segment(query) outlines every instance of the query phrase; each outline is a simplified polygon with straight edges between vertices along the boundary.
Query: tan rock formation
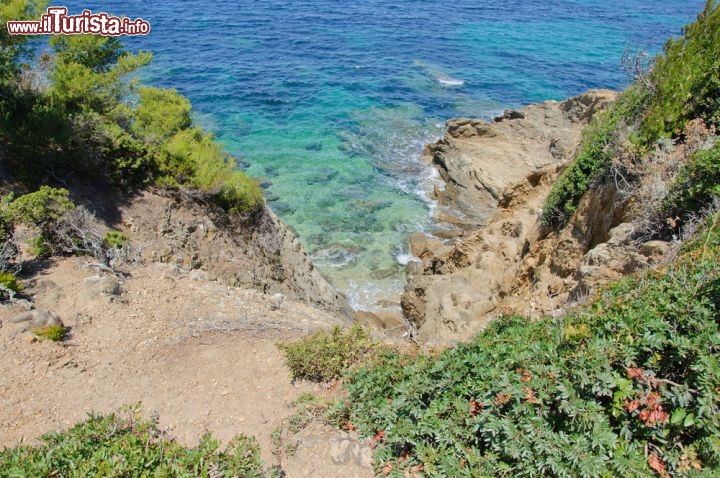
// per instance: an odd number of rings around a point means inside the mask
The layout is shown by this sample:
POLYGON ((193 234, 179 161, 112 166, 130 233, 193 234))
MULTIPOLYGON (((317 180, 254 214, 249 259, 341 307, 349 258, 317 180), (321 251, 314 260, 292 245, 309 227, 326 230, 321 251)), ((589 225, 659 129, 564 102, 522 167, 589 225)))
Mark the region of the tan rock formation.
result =
POLYGON ((561 103, 548 102, 527 107, 518 112, 509 112, 492 124, 466 119, 449 121, 446 137, 427 149, 447 183, 447 190, 436 193, 446 213, 465 216, 464 235, 447 244, 413 237, 412 250, 423 261, 409 266, 407 287, 402 299, 403 313, 414 327, 419 341, 444 342, 469 338, 497 315, 516 313, 534 317, 561 313, 574 300, 590 294, 601 285, 647 265, 660 257, 667 244, 648 244, 639 248, 631 240, 633 229, 626 216, 627 205, 612 184, 597 188, 583 196, 576 214, 561 231, 544 230, 539 219, 552 183, 577 147, 582 127, 598 111, 612 102, 615 95, 607 90, 588 93, 561 103))
POLYGON ((522 181, 533 172, 561 164, 566 160, 579 142, 581 130, 594 113, 614 101, 615 93, 605 90, 589 92, 561 103, 550 101, 541 104, 528 106, 519 111, 511 111, 489 123, 475 119, 459 118, 448 121, 446 136, 436 143, 426 147, 424 158, 436 165, 446 184, 445 191, 436 190, 435 194, 441 205, 440 213, 460 217, 465 226, 474 227, 484 224, 499 202, 505 189, 522 181))

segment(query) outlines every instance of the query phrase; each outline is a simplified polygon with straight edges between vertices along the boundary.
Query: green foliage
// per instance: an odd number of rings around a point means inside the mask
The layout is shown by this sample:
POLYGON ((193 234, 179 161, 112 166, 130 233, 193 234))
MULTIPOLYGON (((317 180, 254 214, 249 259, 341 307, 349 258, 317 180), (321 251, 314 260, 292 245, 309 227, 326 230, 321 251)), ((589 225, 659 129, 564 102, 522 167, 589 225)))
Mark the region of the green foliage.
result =
POLYGON ((643 123, 642 131, 644 142, 651 143, 661 136, 678 136, 687 121, 696 118, 702 118, 709 123, 719 124, 720 118, 720 8, 716 0, 709 0, 696 22, 685 27, 682 38, 669 40, 664 47, 664 55, 658 57, 651 75, 651 80, 656 90, 654 97, 643 123))
POLYGON ((34 236, 27 241, 28 250, 30 254, 36 257, 46 257, 50 256, 52 252, 50 244, 50 240, 48 236, 41 233, 41 234, 34 236))
POLYGON ((133 131, 139 137, 152 144, 160 143, 166 141, 182 130, 188 129, 191 124, 191 106, 189 100, 173 90, 142 87, 139 91, 140 104, 133 112, 134 116, 133 131))
MULTIPOLYGON (((137 80, 127 80, 127 76, 150 62, 152 56, 146 52, 128 54, 118 38, 87 35, 55 36, 49 41, 53 52, 43 54, 33 66, 32 74, 42 79, 40 87, 23 86, 20 62, 25 43, 0 32, 0 68, 7 66, 0 89, 0 140, 8 147, 9 169, 32 185, 50 170, 64 174, 75 173, 87 178, 101 175, 128 189, 150 185, 198 189, 231 213, 249 213, 263 205, 262 191, 256 183, 238 170, 236 163, 209 134, 192 125, 190 102, 176 91, 146 87, 137 88, 137 80)), ((23 19, 37 12, 37 5, 27 0, 14 0, 1 8, 0 13, 23 19)))
POLYGON ((7 272, 0 272, 0 285, 5 287, 16 293, 23 290, 23 286, 17 280, 14 274, 7 272))
POLYGON ((67 190, 42 186, 38 191, 24 195, 16 199, 10 194, 3 201, 4 206, 2 213, 5 222, 10 225, 21 224, 37 228, 39 234, 30 240, 30 245, 35 255, 42 256, 52 251, 57 227, 65 213, 75 208, 75 204, 69 199, 69 194, 67 190))
POLYGON ((13 273, 0 271, 0 286, 4 287, 10 291, 10 293, 0 289, 0 301, 7 300, 14 294, 19 292, 23 290, 23 285, 17 281, 17 279, 13 273))
POLYGON ((542 221, 544 225, 562 226, 575 211, 580 199, 590 188, 592 184, 607 173, 615 156, 623 145, 619 144, 617 132, 620 125, 626 126, 629 119, 635 118, 642 110, 648 99, 647 93, 639 85, 635 85, 624 92, 613 106, 607 111, 598 114, 584 130, 578 154, 573 161, 554 183, 543 212, 542 221))
POLYGON ((102 128, 103 139, 97 147, 102 156, 106 173, 114 183, 132 188, 152 183, 154 171, 154 161, 149 151, 150 147, 146 142, 136 137, 118 124, 124 122, 131 114, 127 112, 125 116, 121 115, 117 121, 106 121, 102 128))
POLYGON ((65 189, 58 189, 47 186, 42 186, 38 191, 24 195, 16 199, 10 204, 8 213, 14 222, 29 225, 33 225, 41 229, 46 229, 48 225, 55 223, 68 211, 74 209, 75 205, 69 198, 69 192, 65 189))
POLYGON ((263 205, 262 191, 255 181, 239 171, 235 159, 226 153, 211 135, 192 125, 190 114, 191 108, 189 101, 174 90, 165 90, 153 88, 140 88, 139 93, 140 102, 138 107, 131 112, 132 124, 130 131, 118 129, 114 132, 115 144, 125 144, 132 153, 128 156, 137 160, 127 165, 123 165, 123 169, 136 168, 148 175, 156 175, 155 182, 162 186, 173 188, 183 187, 203 191, 212 197, 216 203, 231 213, 246 213, 257 209, 263 205))
POLYGON ((664 203, 664 209, 671 215, 682 215, 698 211, 712 203, 713 198, 720 197, 720 143, 716 142, 711 149, 698 151, 682 169, 664 203))
POLYGON ((16 78, 21 68, 20 59, 30 52, 26 36, 14 36, 9 34, 7 27, 7 21, 14 20, 37 20, 46 6, 47 1, 19 0, 4 0, 0 5, 0 114, 4 115, 5 111, 6 94, 16 89, 16 78))
POLYGON ((202 438, 197 448, 184 448, 166 436, 154 420, 148 421, 140 419, 137 409, 130 411, 127 416, 109 415, 90 415, 87 420, 64 432, 45 435, 40 446, 34 447, 23 445, 0 452, 0 476, 17 477, 31 476, 36 477, 61 476, 65 477, 106 476, 202 477, 232 477, 259 478, 264 475, 258 446, 253 439, 240 435, 229 443, 225 450, 221 450, 218 442, 208 434, 202 438))
POLYGON ((340 327, 336 326, 329 332, 321 331, 307 337, 295 343, 278 344, 279 349, 284 352, 287 364, 291 371, 293 379, 304 379, 319 382, 325 382, 337 378, 351 366, 364 357, 366 357, 376 348, 360 325, 355 324, 352 328, 344 332, 340 327))
POLYGON ((129 85, 122 81, 124 77, 149 63, 153 56, 146 52, 131 54, 125 52, 123 44, 115 38, 90 35, 54 36, 51 41, 55 54, 55 63, 50 75, 50 96, 54 105, 63 109, 69 113, 87 114, 93 112, 107 114, 119 105, 122 99, 130 90, 129 85))
POLYGON ((720 263, 720 214, 716 214, 673 266, 624 280, 604 292, 595 303, 564 318, 533 321, 519 317, 505 317, 495 321, 471 343, 453 347, 437 357, 421 356, 415 359, 388 352, 369 366, 352 370, 346 378, 348 397, 345 414, 365 436, 374 437, 376 471, 384 470, 392 477, 423 470, 423 476, 555 476, 559 477, 648 476, 665 471, 673 476, 717 476, 720 472, 720 263))
POLYGON ((263 203, 263 196, 262 191, 257 182, 242 172, 233 169, 224 175, 225 178, 220 188, 220 191, 216 198, 217 203, 230 213, 243 213, 252 211, 258 209, 263 203))
MULTIPOLYGON (((637 82, 627 90, 610 110, 596 117, 583 133, 583 137, 577 156, 555 183, 545 206, 542 221, 545 226, 562 226, 575 211, 580 199, 593 183, 605 177, 613 161, 626 145, 618 144, 619 130, 629 131, 634 150, 645 152, 654 149, 656 141, 663 137, 678 137, 689 120, 700 118, 710 125, 720 123, 720 6, 716 0, 709 0, 696 21, 686 27, 681 38, 669 40, 665 45, 664 54, 657 57, 648 78, 637 82)), ((674 197, 673 202, 680 206, 684 199, 674 197)), ((695 173, 688 170, 684 181, 695 173)), ((710 158, 698 158, 697 163, 710 158)), ((707 191, 707 183, 701 188, 707 191)), ((685 201, 689 206, 694 201, 685 201)))
POLYGON ((83 66, 95 73, 107 73, 120 58, 123 54, 123 46, 118 37, 91 35, 76 35, 72 36, 62 35, 57 35, 50 38, 50 44, 56 53, 57 61, 67 64, 75 64, 83 66))
POLYGON ((122 248, 126 244, 129 239, 127 235, 119 231, 111 230, 106 233, 103 240, 104 246, 107 249, 118 248, 122 248))
POLYGON ((234 159, 225 153, 221 146, 215 142, 213 136, 195 127, 180 131, 165 144, 160 155, 159 166, 160 176, 159 183, 171 187, 189 187, 210 193, 227 210, 233 212, 246 212, 258 208, 262 203, 262 191, 255 182, 237 169, 234 159))
MULTIPOLYGON (((18 71, 14 77, 15 88, 7 97, 4 120, 0 124, 0 138, 7 140, 9 169, 34 187, 50 168, 58 172, 70 170, 88 176, 103 174, 119 179, 126 176, 125 171, 116 172, 115 166, 126 162, 128 141, 118 141, 117 126, 130 123, 123 103, 134 85, 124 80, 126 76, 149 62, 152 56, 147 53, 127 54, 117 39, 80 35, 55 37, 50 41, 54 51, 43 54, 30 70, 31 74, 42 79, 39 86, 27 86, 18 71), (121 142, 119 149, 114 147, 117 142, 121 142)), ((130 161, 138 162, 137 154, 131 154, 130 161)))
POLYGON ((54 342, 58 342, 62 340, 65 336, 67 331, 66 327, 59 325, 50 325, 50 326, 34 328, 33 333, 38 337, 49 340, 54 342))

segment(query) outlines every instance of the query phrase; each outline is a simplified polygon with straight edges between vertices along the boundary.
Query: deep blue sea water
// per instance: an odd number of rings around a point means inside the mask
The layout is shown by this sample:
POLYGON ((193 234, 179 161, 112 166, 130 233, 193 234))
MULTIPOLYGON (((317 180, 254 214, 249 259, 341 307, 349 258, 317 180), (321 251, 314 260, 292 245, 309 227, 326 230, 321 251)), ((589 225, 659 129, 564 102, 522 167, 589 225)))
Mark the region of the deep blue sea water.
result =
POLYGON ((323 273, 357 305, 374 308, 380 298, 393 298, 403 289, 407 235, 412 232, 432 228, 426 191, 434 179, 431 170, 417 160, 423 145, 441 136, 444 120, 457 116, 491 117, 505 108, 577 94, 589 88, 621 88, 629 81, 619 62, 625 49, 659 51, 666 38, 677 34, 702 9, 703 0, 557 0, 519 1, 458 0, 447 2, 426 0, 368 1, 320 0, 298 1, 264 0, 177 1, 141 0, 69 0, 64 3, 73 15, 84 8, 148 20, 153 27, 148 37, 125 39, 128 48, 154 51, 154 63, 141 74, 146 83, 177 89, 192 100, 197 122, 213 131, 230 152, 244 160, 248 173, 264 181, 269 204, 298 234, 323 273))

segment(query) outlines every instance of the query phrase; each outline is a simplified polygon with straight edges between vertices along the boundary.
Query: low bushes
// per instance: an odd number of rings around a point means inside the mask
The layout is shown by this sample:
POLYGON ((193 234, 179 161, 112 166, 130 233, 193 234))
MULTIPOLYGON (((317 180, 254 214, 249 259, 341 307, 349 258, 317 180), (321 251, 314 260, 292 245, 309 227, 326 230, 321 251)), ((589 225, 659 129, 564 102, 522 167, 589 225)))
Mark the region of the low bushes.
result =
MULTIPOLYGON (((697 20, 686 27, 681 38, 668 40, 664 48, 664 53, 656 58, 649 72, 640 72, 644 77, 625 91, 617 103, 607 111, 598 115, 584 131, 578 154, 555 183, 545 206, 542 219, 543 225, 555 227, 562 226, 574 212, 581 197, 593 184, 607 177, 614 160, 622 156, 629 148, 631 155, 646 157, 653 153, 659 140, 672 144, 673 140, 682 141, 686 124, 691 120, 700 119, 709 127, 720 124, 720 4, 715 0, 709 0, 697 20)), ((718 156, 701 154, 675 187, 676 191, 686 185, 688 178, 700 171, 705 171, 718 156)), ((701 188, 707 192, 709 183, 718 176, 703 177, 701 188)), ((690 203, 708 199, 708 194, 696 192, 690 203)), ((684 200, 675 196, 671 201, 684 200)))
POLYGON ((50 325, 48 326, 35 328, 31 331, 38 337, 49 340, 54 342, 58 342, 62 340, 65 336, 67 332, 67 328, 61 325, 50 325))
POLYGON ((304 379, 319 382, 324 382, 337 378, 351 366, 369 355, 376 348, 360 325, 356 325, 344 332, 339 326, 328 332, 321 331, 297 342, 277 345, 285 354, 287 364, 290 368, 293 379, 304 379))
POLYGON ((716 142, 710 150, 699 150, 681 170, 676 181, 665 200, 663 206, 669 215, 683 216, 694 213, 713 202, 714 198, 720 197, 720 143, 716 142))
POLYGON ((700 117, 710 124, 720 124, 720 7, 717 0, 709 0, 697 20, 684 28, 682 37, 670 40, 665 44, 664 55, 657 57, 650 79, 655 91, 642 124, 642 140, 647 144, 651 144, 661 136, 676 136, 681 133, 687 121, 700 117))
POLYGON ((615 104, 607 111, 598 114, 584 130, 578 154, 554 184, 543 211, 542 222, 546 225, 558 226, 563 224, 575 211, 580 199, 596 180, 602 177, 609 171, 614 159, 623 148, 618 136, 618 130, 621 126, 627 128, 629 123, 640 111, 647 100, 647 94, 639 84, 623 93, 615 104))
POLYGON ((262 192, 256 182, 238 170, 234 159, 225 153, 221 147, 214 141, 213 136, 197 128, 189 128, 178 132, 163 145, 158 155, 159 184, 169 187, 186 187, 202 191, 214 198, 216 202, 230 212, 241 213, 257 209, 263 202, 262 192))
POLYGON ((0 271, 0 302, 8 300, 23 289, 22 284, 18 282, 14 274, 8 272, 0 271))
POLYGON ((366 367, 353 369, 345 380, 349 394, 343 414, 365 435, 374 438, 376 471, 393 477, 422 471, 423 476, 561 476, 572 477, 615 476, 716 476, 720 471, 720 301, 720 212, 709 219, 700 235, 690 242, 679 261, 663 270, 627 278, 605 291, 594 304, 565 318, 531 322, 522 317, 505 317, 495 321, 471 343, 451 348, 437 357, 421 356, 415 359, 389 351, 366 367))
POLYGON ((53 251, 58 246, 57 235, 58 226, 64 215, 75 208, 75 204, 70 200, 68 191, 64 189, 57 189, 46 186, 42 186, 38 191, 15 198, 11 193, 2 199, 0 213, 5 231, 5 241, 12 240, 12 233, 16 224, 21 224, 36 228, 38 233, 31 241, 31 246, 35 254, 39 256, 45 255, 53 251))
POLYGON ((88 419, 67 431, 45 435, 37 447, 24 445, 0 451, 0 476, 15 477, 61 476, 66 477, 101 476, 205 477, 236 477, 259 478, 264 476, 258 445, 253 439, 241 435, 232 440, 223 451, 219 448, 219 443, 208 434, 202 438, 197 448, 185 448, 171 440, 157 425, 157 420, 142 420, 135 408, 120 415, 90 415, 88 419))
POLYGON ((137 252, 126 235, 119 231, 110 230, 103 235, 95 216, 82 206, 77 206, 71 201, 67 190, 43 186, 38 191, 15 198, 12 193, 0 198, 0 232, 4 242, 0 250, 0 272, 18 271, 19 265, 15 264, 18 254, 18 250, 15 240, 15 228, 21 224, 37 234, 29 240, 30 251, 37 257, 65 254, 80 255, 89 255, 105 265, 110 266, 114 262, 132 262, 137 260, 137 252))
MULTIPOLYGON (((7 150, 9 171, 32 187, 39 186, 37 179, 73 173, 84 178, 96 178, 99 174, 126 190, 153 185, 166 187, 199 190, 200 196, 214 201, 229 212, 248 214, 263 205, 261 187, 239 170, 235 161, 211 136, 192 124, 190 101, 174 90, 138 86, 138 81, 127 77, 149 63, 152 57, 148 52, 128 53, 118 38, 84 35, 55 37, 50 40, 51 50, 39 55, 34 63, 20 67, 31 55, 33 43, 25 43, 24 39, 0 35, 4 48, 12 41, 14 47, 0 57, 0 141, 7 150)), ((12 10, 30 10, 38 5, 34 0, 16 0, 12 10)))

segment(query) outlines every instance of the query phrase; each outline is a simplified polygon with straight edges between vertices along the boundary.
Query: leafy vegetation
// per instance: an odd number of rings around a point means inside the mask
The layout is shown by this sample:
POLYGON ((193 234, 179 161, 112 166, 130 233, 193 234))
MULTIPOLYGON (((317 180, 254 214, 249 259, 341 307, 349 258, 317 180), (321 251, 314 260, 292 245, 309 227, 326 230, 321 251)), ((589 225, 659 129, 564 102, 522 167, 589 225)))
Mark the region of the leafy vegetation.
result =
MULTIPOLYGON (((576 158, 561 175, 554 185, 543 212, 542 222, 549 226, 562 226, 575 211, 579 200, 592 184, 603 178, 610 169, 613 160, 625 147, 646 155, 654 149, 656 142, 663 138, 680 138, 687 121, 700 118, 709 126, 716 126, 720 119, 720 7, 716 0, 709 0, 695 22, 685 27, 682 38, 669 40, 665 45, 664 54, 657 57, 647 76, 636 81, 609 110, 597 116, 586 129, 576 158), (629 133, 629 142, 619 141, 621 129, 629 133)), ((699 161, 713 159, 707 155, 699 161)))
POLYGON ((711 149, 698 151, 681 170, 679 176, 665 200, 664 207, 668 214, 680 216, 698 211, 712 202, 713 198, 720 197, 720 143, 716 142, 711 149))
POLYGON ((107 249, 116 248, 121 248, 126 244, 129 239, 127 235, 119 231, 111 230, 106 233, 103 240, 104 245, 107 249))
POLYGON ((254 210, 262 204, 262 193, 257 183, 238 170, 234 159, 226 154, 214 140, 212 134, 206 134, 196 127, 179 131, 163 145, 162 150, 158 155, 159 184, 172 187, 189 187, 211 194, 219 204, 229 211, 238 213, 254 210))
POLYGON ((278 344, 278 346, 284 353, 292 375, 293 379, 304 379, 319 382, 329 381, 338 377, 352 365, 367 357, 377 346, 373 344, 361 326, 356 324, 350 329, 344 332, 341 328, 336 326, 329 332, 318 332, 294 343, 278 344))
POLYGON ((38 233, 31 241, 31 246, 37 256, 41 256, 53 251, 58 242, 57 234, 58 225, 66 213, 74 209, 75 205, 69 198, 69 192, 64 189, 57 189, 46 186, 42 186, 38 191, 15 198, 13 194, 7 195, 1 202, 0 214, 5 231, 5 240, 11 240, 13 229, 19 224, 36 228, 38 233))
MULTIPOLYGON (((16 91, 18 77, 22 68, 21 59, 25 57, 29 50, 25 38, 17 36, 11 36, 3 22, 0 32, 0 70, 0 120, 6 120, 9 93, 16 91)), ((6 0, 0 4, 0 19, 29 20, 37 20, 46 6, 44 2, 27 2, 27 0, 6 0)))
POLYGON ((90 415, 87 420, 64 432, 45 435, 40 446, 34 447, 23 445, 0 452, 0 477, 46 477, 53 476, 74 477, 97 476, 212 477, 236 477, 259 478, 264 475, 258 446, 253 439, 241 435, 232 440, 224 450, 220 450, 219 443, 208 434, 202 438, 197 448, 185 448, 171 440, 157 425, 157 420, 142 420, 136 407, 120 415, 90 415))
POLYGON ((8 294, 14 294, 19 292, 23 290, 23 286, 17 279, 13 273, 0 271, 0 301, 9 299, 8 294))
MULTIPOLYGON (((236 162, 213 138, 192 124, 190 102, 174 90, 139 87, 136 80, 128 80, 129 76, 152 60, 148 52, 127 53, 118 38, 87 35, 57 36, 50 39, 51 51, 40 55, 39 60, 30 64, 24 63, 30 56, 32 44, 23 37, 9 37, 3 24, 0 29, 1 52, 0 65, 0 144, 7 150, 9 170, 32 186, 43 184, 50 177, 75 173, 91 178, 100 174, 119 186, 128 189, 149 185, 196 190, 231 213, 250 213, 263 205, 262 193, 258 184, 240 171, 236 162)), ((31 17, 44 8, 45 2, 34 0, 14 0, 0 10, 2 19, 31 17)))
POLYGON ((607 173, 617 152, 622 146, 618 137, 619 126, 627 127, 628 119, 635 118, 642 109, 647 100, 647 93, 637 84, 623 93, 615 104, 607 111, 598 114, 584 130, 578 155, 553 185, 551 193, 546 203, 542 219, 546 225, 561 225, 575 212, 579 200, 597 179, 607 173))
POLYGON ((56 342, 62 341, 67 332, 67 328, 61 325, 50 325, 50 326, 35 328, 33 329, 33 333, 38 337, 56 342))
POLYGON ((650 79, 654 90, 653 99, 647 110, 642 126, 642 141, 648 144, 663 136, 676 136, 681 133, 685 122, 695 118, 702 118, 708 123, 717 125, 720 121, 720 11, 717 0, 709 0, 697 20, 686 27, 681 38, 671 39, 665 44, 664 55, 657 57, 650 79))
POLYGON ((188 129, 191 125, 191 106, 189 101, 174 90, 165 90, 147 87, 143 87, 138 90, 139 104, 134 113, 133 132, 139 137, 151 144, 160 144, 166 141, 179 132, 188 129))
POLYGON ((349 393, 344 414, 366 436, 374 437, 376 471, 392 476, 422 471, 423 476, 588 476, 716 476, 720 471, 720 320, 720 212, 712 217, 675 265, 624 280, 604 292, 594 304, 563 319, 547 319, 532 323, 521 317, 506 317, 496 320, 470 344, 456 346, 437 357, 421 356, 415 359, 388 350, 372 364, 348 373, 346 387, 349 393))

